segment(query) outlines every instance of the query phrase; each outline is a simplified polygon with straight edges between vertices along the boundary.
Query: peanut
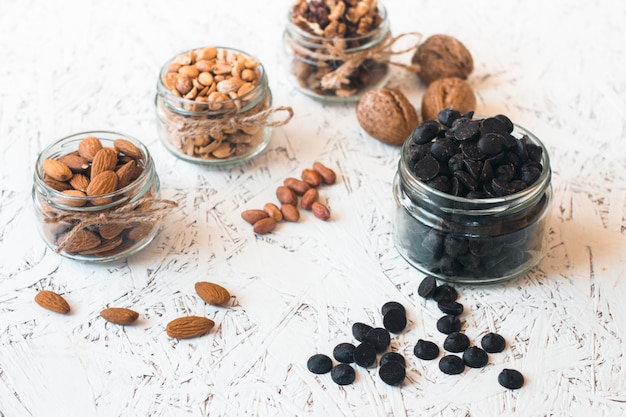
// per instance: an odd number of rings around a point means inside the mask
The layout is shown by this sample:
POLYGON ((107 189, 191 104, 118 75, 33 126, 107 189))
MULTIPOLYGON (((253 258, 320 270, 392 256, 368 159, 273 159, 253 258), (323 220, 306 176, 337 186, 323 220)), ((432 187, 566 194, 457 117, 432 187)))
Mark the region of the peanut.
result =
POLYGON ((316 201, 312 203, 311 209, 314 215, 318 218, 322 220, 328 220, 330 217, 330 212, 328 208, 323 204, 316 201))
POLYGON ((281 207, 281 212, 285 221, 293 222, 297 222, 300 218, 300 214, 296 206, 291 204, 283 204, 281 207))
POLYGON ((249 209, 251 210, 246 210, 243 212, 241 214, 242 219, 249 223, 254 225, 257 221, 267 217, 269 217, 269 215, 266 211, 257 209, 249 209))
POLYGON ((258 234, 265 234, 270 232, 275 228, 277 223, 276 222, 272 217, 265 217, 265 218, 258 220, 253 226, 253 231, 258 234))
POLYGON ((301 196, 305 193, 310 189, 310 185, 303 181, 292 177, 288 177, 283 181, 283 185, 291 189, 296 195, 301 196))
POLYGON ((283 204, 289 204, 294 206, 297 205, 297 197, 295 193, 291 189, 286 186, 279 186, 276 190, 276 196, 279 202, 283 204))
POLYGON ((313 162, 313 169, 319 173, 322 177, 325 184, 331 185, 335 183, 336 179, 336 174, 332 169, 328 168, 320 162, 313 162))
POLYGON ((303 181, 307 183, 310 187, 317 187, 321 185, 323 181, 321 174, 313 169, 304 169, 301 174, 301 177, 303 181))
POLYGON ((314 188, 310 188, 302 197, 301 202, 301 206, 302 208, 307 210, 311 210, 312 206, 313 203, 317 201, 319 196, 319 192, 314 188))
POLYGON ((282 220, 283 216, 280 210, 275 204, 271 203, 266 203, 264 206, 263 210, 271 217, 277 222, 282 220))

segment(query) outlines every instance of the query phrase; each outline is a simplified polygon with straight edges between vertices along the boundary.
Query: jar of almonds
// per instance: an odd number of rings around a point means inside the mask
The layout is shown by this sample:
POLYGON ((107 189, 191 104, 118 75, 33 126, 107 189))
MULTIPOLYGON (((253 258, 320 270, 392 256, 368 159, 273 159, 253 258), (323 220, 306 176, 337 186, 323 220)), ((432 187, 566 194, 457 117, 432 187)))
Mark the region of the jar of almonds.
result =
POLYGON ((307 95, 320 100, 340 102, 357 101, 362 93, 370 89, 383 87, 388 80, 390 74, 387 60, 391 36, 386 9, 375 0, 363 0, 352 2, 317 0, 297 0, 288 14, 286 27, 283 38, 290 77, 298 90, 307 95))
POLYGON ((187 161, 207 165, 225 165, 245 161, 259 154, 269 143, 272 123, 268 121, 272 99, 267 77, 263 65, 251 55, 231 48, 213 47, 203 47, 181 53, 166 62, 160 72, 157 86, 156 107, 159 135, 162 142, 174 155, 187 161))
POLYGON ((53 143, 40 153, 35 167, 32 197, 41 236, 50 248, 68 258, 94 262, 112 261, 127 257, 148 245, 157 235, 162 218, 176 203, 160 199, 160 183, 150 154, 144 145, 132 137, 119 133, 103 131, 91 131, 68 136, 53 143))

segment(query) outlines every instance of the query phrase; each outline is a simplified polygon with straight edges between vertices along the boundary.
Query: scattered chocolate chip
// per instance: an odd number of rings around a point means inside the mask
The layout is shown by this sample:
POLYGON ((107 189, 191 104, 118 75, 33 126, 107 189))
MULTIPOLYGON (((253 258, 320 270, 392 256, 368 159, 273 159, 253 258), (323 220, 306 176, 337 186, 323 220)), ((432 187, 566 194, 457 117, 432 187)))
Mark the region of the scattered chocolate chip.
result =
POLYGON ((439 347, 433 342, 419 339, 414 349, 414 355, 420 359, 427 360, 431 360, 436 358, 439 354, 439 347))
POLYGON ((462 304, 455 301, 446 300, 440 300, 437 304, 439 309, 444 313, 450 315, 458 316, 458 315, 462 314, 464 308, 462 304))
POLYGON ((436 326, 439 332, 445 334, 449 334, 454 332, 458 332, 461 330, 462 324, 460 320, 457 316, 448 314, 440 318, 437 322, 436 326))
POLYGON ((464 333, 458 332, 453 332, 448 335, 444 341, 443 346, 444 349, 449 352, 462 352, 468 348, 470 343, 468 337, 464 333))
POLYGON ((354 348, 353 354, 354 362, 358 365, 365 368, 370 367, 375 364, 376 360, 376 349, 371 343, 367 342, 363 342, 358 345, 354 348))
POLYGON ((356 375, 355 371, 353 367, 349 365, 344 363, 340 363, 332 368, 330 372, 331 374, 331 378, 336 384, 341 385, 348 385, 354 382, 356 375))
POLYGON ((332 370, 332 362, 331 358, 326 355, 322 354, 314 354, 308 359, 307 363, 307 367, 310 372, 317 374, 324 374, 332 370))
POLYGON ((487 352, 480 348, 475 346, 471 346, 464 351, 462 358, 464 362, 468 367, 475 368, 481 368, 488 364, 488 357, 487 352))
POLYGON ((492 353, 498 353, 503 351, 506 345, 505 339, 500 335, 496 333, 490 333, 485 334, 481 340, 481 345, 483 349, 487 352, 492 353))
POLYGON ((465 368, 465 364, 461 358, 455 355, 446 355, 441 358, 439 362, 439 369, 444 373, 450 375, 454 375, 459 374, 463 372, 465 368))
POLYGON ((498 376, 498 381, 500 385, 506 388, 511 389, 518 389, 522 387, 524 383, 524 378, 522 374, 518 371, 513 369, 503 369, 498 376))
POLYGON ((352 326, 352 333, 354 337, 357 341, 362 342, 365 335, 368 332, 373 329, 373 327, 361 322, 355 322, 352 326))
POLYGON ((384 328, 374 328, 365 335, 363 342, 371 343, 375 349, 377 353, 381 353, 385 351, 389 347, 390 343, 390 335, 388 330, 384 328))
POLYGON ((438 302, 444 300, 455 301, 458 297, 458 293, 455 288, 448 284, 443 284, 438 286, 435 290, 433 294, 433 299, 438 302))
POLYGON ((341 343, 335 346, 333 350, 333 356, 338 362, 345 363, 354 363, 354 354, 355 346, 351 343, 344 342, 346 343, 341 343))
POLYGON ((382 366, 386 363, 391 361, 395 361, 401 363, 404 368, 406 366, 406 362, 404 356, 397 352, 387 352, 381 356, 380 362, 380 366, 382 366))
POLYGON ((407 322, 406 313, 402 310, 396 309, 392 309, 387 311, 383 318, 383 322, 384 328, 393 333, 399 333, 405 329, 407 322))
POLYGON ((418 295, 424 298, 431 298, 433 295, 437 286, 437 282, 435 277, 429 275, 424 278, 420 283, 418 287, 418 295))
POLYGON ((395 386, 401 384, 404 380, 406 376, 406 370, 404 366, 399 362, 395 361, 390 361, 380 366, 379 371, 379 375, 382 381, 389 385, 395 386))
POLYGON ((400 310, 403 314, 407 314, 406 313, 405 307, 400 303, 395 301, 389 301, 384 304, 381 308, 381 313, 384 317, 385 316, 387 312, 393 309, 395 309, 400 310))

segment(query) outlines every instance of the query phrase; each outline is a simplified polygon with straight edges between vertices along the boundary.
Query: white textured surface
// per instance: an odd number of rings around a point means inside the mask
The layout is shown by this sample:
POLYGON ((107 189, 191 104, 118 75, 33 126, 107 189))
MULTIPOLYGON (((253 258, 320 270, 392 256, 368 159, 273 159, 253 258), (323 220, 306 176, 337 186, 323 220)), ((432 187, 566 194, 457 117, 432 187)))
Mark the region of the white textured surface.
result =
MULTIPOLYGON (((442 339, 435 329, 438 309, 415 294, 422 275, 408 267, 391 245, 392 179, 400 150, 377 143, 360 132, 352 105, 323 105, 298 94, 283 80, 281 32, 290 0, 168 1, 68 1, 2 0, 0 8, 0 416, 472 416, 626 416, 626 148, 626 94, 626 2, 564 1, 387 1, 393 32, 449 33, 463 41, 473 54, 477 68, 469 80, 479 96, 478 114, 504 113, 542 138, 552 155, 554 198, 550 252, 538 268, 515 282, 487 287, 460 287, 468 336, 475 341, 488 330, 501 332, 510 345, 483 370, 469 370, 460 376, 444 376, 433 362, 418 361, 411 353, 418 338, 442 339), (33 166, 38 152, 51 141, 71 133, 96 129, 118 130, 139 138, 150 147, 161 179, 163 196, 181 204, 153 245, 126 261, 103 265, 80 264, 49 252, 37 235, 30 200, 33 166), (207 169, 175 160, 157 141, 153 102, 157 73, 164 60, 191 47, 213 44, 238 48, 257 55, 267 68, 276 105, 292 105, 296 114, 290 125, 275 129, 269 148, 253 161, 233 168, 207 169), (337 387, 328 376, 315 376, 306 371, 306 359, 315 352, 331 353, 334 344, 351 340, 350 326, 355 320, 381 324, 379 307, 392 298, 407 306, 410 325, 392 344, 408 358, 408 379, 402 388, 385 387, 374 370, 358 369, 355 384, 337 387), (305 212, 299 224, 281 224, 272 234, 256 237, 238 213, 274 200, 274 189, 287 176, 295 176, 318 159, 339 172, 338 184, 321 190, 332 211, 332 221, 320 222, 305 212), (169 340, 164 331, 166 322, 183 314, 205 315, 216 320, 217 326, 208 336, 184 341, 169 340), (207 279, 226 285, 235 297, 230 308, 208 307, 194 295, 193 283, 207 279), (63 317, 43 310, 32 301, 39 289, 60 291, 74 308, 72 314, 63 317), (122 327, 106 324, 97 314, 107 305, 131 307, 142 314, 137 325, 122 327), (495 377, 504 366, 520 369, 528 382, 514 393, 499 386, 495 377)), ((403 88, 417 107, 424 88, 409 75, 396 71, 390 85, 403 88)))

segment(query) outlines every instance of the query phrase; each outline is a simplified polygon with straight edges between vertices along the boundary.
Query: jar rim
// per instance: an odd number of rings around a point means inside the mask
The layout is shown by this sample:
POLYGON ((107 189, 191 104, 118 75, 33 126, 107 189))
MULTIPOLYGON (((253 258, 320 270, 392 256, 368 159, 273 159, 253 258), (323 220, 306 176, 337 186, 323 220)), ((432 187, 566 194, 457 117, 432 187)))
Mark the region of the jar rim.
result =
MULTIPOLYGON (((550 159, 546 148, 542 141, 531 131, 520 125, 513 123, 514 128, 513 132, 528 136, 533 143, 541 147, 542 151, 542 172, 536 181, 525 189, 505 196, 485 198, 470 198, 449 194, 429 186, 424 182, 416 178, 407 165, 406 156, 412 141, 411 135, 406 139, 402 147, 400 160, 398 164, 398 170, 402 175, 403 180, 407 182, 411 189, 422 196, 432 196, 440 202, 448 202, 450 207, 438 206, 441 211, 452 211, 456 213, 473 213, 480 212, 487 215, 502 212, 508 207, 518 203, 539 198, 543 195, 543 191, 550 185, 551 175, 550 159)), ((474 119, 483 119, 488 116, 475 116, 474 119)))
MULTIPOLYGON (((165 62, 160 69, 157 84, 157 95, 162 97, 166 102, 174 104, 176 110, 184 110, 181 113, 192 115, 197 114, 212 114, 221 115, 225 113, 224 109, 214 110, 209 109, 198 111, 185 110, 185 106, 224 105, 249 98, 254 97, 257 95, 262 98, 267 87, 268 81, 267 74, 263 65, 259 59, 254 55, 235 48, 219 46, 202 46, 184 50, 174 55, 165 62), (254 59, 258 64, 257 68, 261 74, 259 80, 252 90, 241 96, 236 98, 208 103, 198 101, 177 96, 166 87, 163 80, 170 64, 179 56, 192 51, 209 47, 224 50, 241 54, 246 57, 254 59)), ((246 112, 250 106, 245 106, 232 112, 234 113, 246 112)), ((250 100, 251 104, 258 100, 250 100)))
MULTIPOLYGON (((147 147, 140 141, 134 137, 127 134, 114 131, 104 130, 92 130, 72 134, 61 138, 47 145, 39 154, 35 163, 34 178, 35 185, 45 190, 48 195, 55 199, 61 199, 69 201, 80 201, 87 202, 96 199, 100 199, 122 195, 126 193, 138 184, 145 182, 146 178, 151 175, 154 168, 154 164, 147 147), (129 140, 141 150, 144 156, 144 166, 142 171, 138 178, 126 186, 111 193, 94 196, 75 196, 66 194, 53 188, 44 181, 42 165, 44 160, 54 155, 50 152, 55 148, 66 143, 79 142, 83 139, 90 136, 93 136, 105 141, 112 141, 116 138, 129 140)), ((135 197, 132 195, 127 198, 115 200, 108 204, 93 206, 80 206, 78 207, 67 204, 58 204, 63 208, 73 211, 81 211, 85 212, 98 211, 117 206, 135 197)))
POLYGON ((350 48, 346 48, 344 52, 348 54, 360 51, 360 50, 369 48, 373 44, 378 43, 386 35, 389 30, 389 22, 387 18, 387 12, 385 7, 381 4, 377 4, 377 9, 382 19, 380 24, 367 33, 358 36, 329 38, 311 33, 304 30, 297 25, 292 20, 292 12, 290 9, 287 14, 287 23, 286 30, 288 33, 292 33, 303 39, 305 39, 307 43, 310 42, 312 46, 319 46, 320 43, 326 42, 334 40, 339 40, 349 42, 356 42, 366 40, 370 41, 357 47, 350 48), (380 32, 380 36, 373 39, 369 39, 377 32, 380 32))

